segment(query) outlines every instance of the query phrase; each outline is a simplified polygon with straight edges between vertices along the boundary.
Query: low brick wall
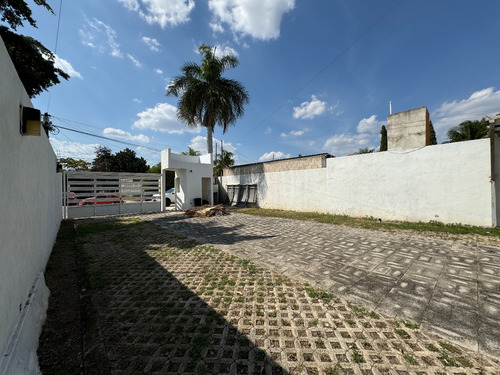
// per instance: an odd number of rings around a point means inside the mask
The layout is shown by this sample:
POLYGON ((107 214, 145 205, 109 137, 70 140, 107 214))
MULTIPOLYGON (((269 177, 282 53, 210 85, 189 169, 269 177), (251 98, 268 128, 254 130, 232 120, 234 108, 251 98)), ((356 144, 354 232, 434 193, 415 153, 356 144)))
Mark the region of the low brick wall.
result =
POLYGON ((302 170, 324 168, 326 167, 326 159, 332 157, 332 155, 325 153, 323 154, 319 154, 301 157, 287 159, 283 159, 265 162, 236 166, 224 169, 223 174, 225 176, 232 176, 253 174, 260 173, 282 172, 283 171, 302 170))

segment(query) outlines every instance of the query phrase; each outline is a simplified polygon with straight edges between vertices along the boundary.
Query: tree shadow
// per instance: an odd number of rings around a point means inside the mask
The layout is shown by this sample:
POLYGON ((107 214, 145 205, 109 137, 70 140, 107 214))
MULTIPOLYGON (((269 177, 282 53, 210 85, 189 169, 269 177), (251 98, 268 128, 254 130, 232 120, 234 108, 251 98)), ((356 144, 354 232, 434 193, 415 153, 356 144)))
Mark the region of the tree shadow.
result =
POLYGON ((208 218, 190 218, 181 214, 175 215, 168 215, 152 220, 154 224, 182 235, 188 237, 197 239, 204 243, 217 245, 221 244, 228 245, 235 244, 241 242, 256 240, 261 239, 273 238, 276 236, 270 235, 257 235, 249 234, 254 230, 250 227, 246 228, 244 224, 240 224, 229 227, 220 225, 215 221, 208 218), (242 235, 241 232, 242 229, 247 229, 248 234, 242 235))
POLYGON ((260 277, 248 268, 241 267, 237 258, 208 246, 197 246, 194 241, 146 223, 142 225, 123 226, 97 233, 90 233, 82 237, 86 272, 90 281, 92 297, 104 350, 111 372, 173 374, 289 374, 277 361, 281 358, 282 348, 269 346, 269 330, 263 330, 257 335, 254 327, 257 320, 262 319, 264 308, 255 301, 256 294, 247 287, 260 277), (268 351, 262 350, 259 346, 266 347, 268 351))

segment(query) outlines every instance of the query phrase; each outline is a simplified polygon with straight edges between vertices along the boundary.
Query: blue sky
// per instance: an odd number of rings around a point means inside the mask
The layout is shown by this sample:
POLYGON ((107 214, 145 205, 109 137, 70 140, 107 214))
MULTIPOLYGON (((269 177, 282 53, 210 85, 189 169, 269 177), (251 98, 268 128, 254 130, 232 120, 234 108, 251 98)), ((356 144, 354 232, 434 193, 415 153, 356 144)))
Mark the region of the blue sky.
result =
MULTIPOLYGON (((378 148, 380 127, 385 124, 391 100, 394 113, 427 105, 440 143, 446 140, 447 129, 465 120, 474 119, 500 112, 500 32, 494 16, 500 14, 500 1, 430 0, 417 1, 401 0, 253 0, 107 0, 63 1, 57 43, 57 64, 72 77, 32 100, 35 107, 52 115, 54 124, 131 143, 130 146, 65 130, 51 137, 53 148, 62 157, 81 158, 92 161, 96 145, 108 146, 115 152, 129 146, 152 165, 160 161, 160 149, 171 148, 175 152, 187 151, 188 146, 206 152, 205 129, 193 131, 178 121, 175 112, 177 99, 165 96, 167 85, 186 61, 200 62, 197 47, 202 43, 217 45, 217 51, 237 55, 240 66, 226 72, 226 76, 238 80, 246 86, 251 98, 244 116, 224 134, 218 127, 213 137, 234 153, 238 164, 327 152, 337 156, 349 154, 363 147, 378 148)), ((34 36, 54 52, 60 1, 48 0, 57 15, 31 4, 39 29, 26 27, 17 31, 34 36)))

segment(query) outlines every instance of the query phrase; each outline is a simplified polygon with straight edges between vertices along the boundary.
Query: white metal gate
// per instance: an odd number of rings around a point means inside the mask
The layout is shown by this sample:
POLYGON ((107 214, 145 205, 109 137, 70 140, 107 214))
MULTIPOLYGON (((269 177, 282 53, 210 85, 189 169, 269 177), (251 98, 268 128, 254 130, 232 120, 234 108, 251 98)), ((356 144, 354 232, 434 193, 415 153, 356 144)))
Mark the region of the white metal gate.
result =
POLYGON ((62 205, 64 218, 76 218, 119 214, 149 212, 161 212, 160 192, 161 186, 161 175, 149 173, 128 173, 65 171, 63 177, 62 205))

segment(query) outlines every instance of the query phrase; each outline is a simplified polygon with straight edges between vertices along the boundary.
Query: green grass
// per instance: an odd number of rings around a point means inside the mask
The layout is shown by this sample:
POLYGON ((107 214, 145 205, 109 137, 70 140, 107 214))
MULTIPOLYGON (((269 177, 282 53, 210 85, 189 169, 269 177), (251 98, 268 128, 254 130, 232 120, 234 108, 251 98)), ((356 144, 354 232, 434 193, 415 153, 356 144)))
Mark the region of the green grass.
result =
POLYGON ((412 356, 411 355, 406 353, 402 353, 402 354, 406 361, 412 365, 418 365, 418 361, 412 356))
POLYGON ((460 224, 445 224, 437 221, 423 222, 394 222, 386 221, 378 222, 376 218, 370 217, 362 218, 352 217, 345 215, 334 215, 311 212, 300 212, 280 210, 252 208, 245 208, 238 211, 238 212, 252 215, 268 217, 276 217, 310 221, 368 229, 390 231, 398 229, 404 229, 422 232, 430 232, 454 234, 475 234, 485 236, 500 236, 500 230, 460 224))
POLYGON ((460 352, 462 351, 458 348, 450 344, 442 342, 439 342, 439 345, 444 349, 451 353, 458 354, 462 353, 460 352))
POLYGON ((394 330, 396 334, 398 334, 401 338, 406 339, 410 339, 411 337, 405 330, 401 329, 396 329, 394 330))
POLYGON ((352 349, 353 355, 353 359, 355 363, 361 363, 365 362, 364 358, 363 357, 358 351, 357 347, 355 346, 353 346, 352 349))
POLYGON ((306 287, 305 290, 306 292, 310 298, 319 299, 323 301, 324 303, 328 303, 333 299, 333 295, 330 293, 313 289, 315 288, 306 287))
POLYGON ((115 221, 115 220, 90 224, 78 225, 78 234, 82 236, 109 231, 113 231, 128 228, 132 226, 143 224, 142 223, 141 219, 137 218, 130 218, 132 219, 121 220, 115 221))

